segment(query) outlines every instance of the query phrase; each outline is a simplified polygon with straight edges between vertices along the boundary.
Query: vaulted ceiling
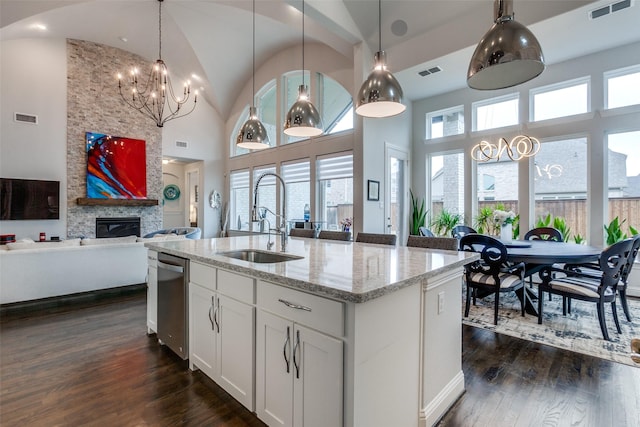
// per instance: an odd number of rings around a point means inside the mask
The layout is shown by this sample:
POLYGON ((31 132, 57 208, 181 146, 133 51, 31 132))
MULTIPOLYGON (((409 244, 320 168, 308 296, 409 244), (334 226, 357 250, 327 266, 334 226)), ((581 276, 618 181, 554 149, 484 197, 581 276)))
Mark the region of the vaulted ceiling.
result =
MULTIPOLYGON (((465 86, 468 61, 476 44, 492 23, 493 0, 383 0, 382 5, 381 34, 382 48, 387 51, 390 67, 400 81, 408 99, 419 99, 465 86), (444 71, 422 78, 418 72, 437 65, 444 71)), ((197 84, 204 88, 206 98, 225 120, 240 89, 251 79, 252 41, 252 2, 247 0, 165 0, 163 4, 163 58, 177 75, 188 76, 193 73, 201 79, 197 84)), ((128 50, 152 61, 158 57, 158 21, 156 0, 0 0, 0 39, 47 37, 83 39, 128 50), (46 30, 38 29, 35 24, 46 25, 46 30)), ((530 27, 540 41, 548 64, 640 40, 640 5, 633 1, 631 7, 594 20, 589 19, 589 11, 617 1, 545 0, 514 0, 516 20, 530 27)), ((305 40, 323 43, 347 57, 352 56, 354 45, 364 41, 372 52, 378 51, 378 2, 374 0, 307 0, 305 4, 305 40)), ((256 59, 258 67, 276 52, 301 43, 301 0, 256 0, 256 59)))

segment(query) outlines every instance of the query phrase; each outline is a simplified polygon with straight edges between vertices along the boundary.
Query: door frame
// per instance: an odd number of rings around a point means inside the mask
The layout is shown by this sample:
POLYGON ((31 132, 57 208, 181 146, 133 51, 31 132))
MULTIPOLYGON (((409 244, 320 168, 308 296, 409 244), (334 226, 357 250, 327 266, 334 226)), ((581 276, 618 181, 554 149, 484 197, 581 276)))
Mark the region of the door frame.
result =
POLYGON ((404 180, 403 184, 404 190, 403 204, 400 212, 403 222, 401 229, 398 230, 397 237, 399 241, 399 245, 404 245, 408 235, 409 206, 410 172, 410 152, 398 146, 385 142, 385 174, 384 209, 384 233, 388 234, 390 230, 389 217, 390 219, 390 205, 391 189, 389 161, 392 156, 404 162, 404 180))

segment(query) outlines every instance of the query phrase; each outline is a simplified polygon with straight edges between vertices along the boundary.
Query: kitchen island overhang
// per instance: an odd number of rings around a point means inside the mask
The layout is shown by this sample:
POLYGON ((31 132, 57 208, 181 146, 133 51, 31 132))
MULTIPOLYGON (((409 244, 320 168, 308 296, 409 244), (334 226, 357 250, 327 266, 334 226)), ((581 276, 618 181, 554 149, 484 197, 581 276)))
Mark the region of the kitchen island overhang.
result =
POLYGON ((303 258, 278 263, 257 263, 230 258, 219 253, 249 249, 261 251, 266 250, 267 236, 244 236, 229 238, 147 243, 150 249, 186 258, 191 261, 254 278, 257 288, 263 282, 277 285, 344 303, 344 333, 339 339, 343 341, 343 426, 433 425, 464 391, 464 376, 461 369, 461 308, 463 266, 477 259, 477 254, 290 237, 287 252, 303 258))

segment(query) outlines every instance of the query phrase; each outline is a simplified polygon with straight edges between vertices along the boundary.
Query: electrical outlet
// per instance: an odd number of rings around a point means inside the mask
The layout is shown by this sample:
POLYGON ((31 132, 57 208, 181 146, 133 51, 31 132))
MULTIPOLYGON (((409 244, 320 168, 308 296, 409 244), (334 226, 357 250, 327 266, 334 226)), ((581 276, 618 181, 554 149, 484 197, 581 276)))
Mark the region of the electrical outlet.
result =
POLYGON ((440 292, 439 294, 438 292, 438 307, 437 311, 439 315, 440 314, 444 311, 444 300, 445 294, 444 292, 440 292))

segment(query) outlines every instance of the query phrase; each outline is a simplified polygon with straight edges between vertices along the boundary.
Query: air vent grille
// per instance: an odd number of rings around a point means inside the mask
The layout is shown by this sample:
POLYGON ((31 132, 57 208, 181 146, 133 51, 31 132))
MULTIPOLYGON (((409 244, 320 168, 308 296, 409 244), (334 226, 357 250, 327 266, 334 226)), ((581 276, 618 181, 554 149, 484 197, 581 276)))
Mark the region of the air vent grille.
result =
POLYGON ((442 69, 438 66, 437 66, 418 72, 419 75, 423 77, 442 71, 442 69))
POLYGON ((38 116, 30 114, 21 113, 15 112, 14 115, 14 121, 17 122, 33 124, 38 124, 38 116))
POLYGON ((188 142, 184 141, 175 141, 175 146, 179 148, 188 148, 188 142))
POLYGON ((631 0, 622 0, 591 11, 590 10, 589 15, 590 19, 596 19, 606 15, 620 11, 630 7, 633 5, 631 0))

